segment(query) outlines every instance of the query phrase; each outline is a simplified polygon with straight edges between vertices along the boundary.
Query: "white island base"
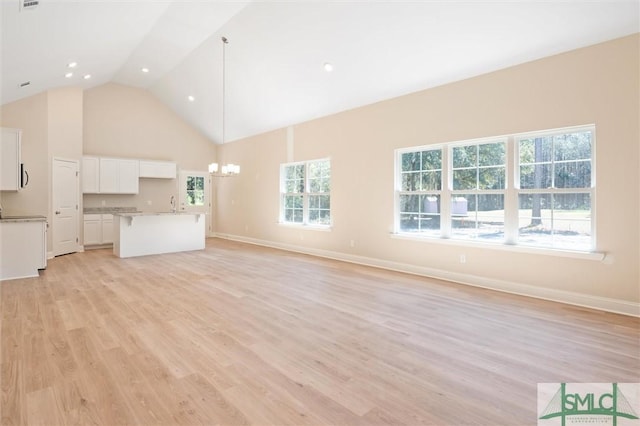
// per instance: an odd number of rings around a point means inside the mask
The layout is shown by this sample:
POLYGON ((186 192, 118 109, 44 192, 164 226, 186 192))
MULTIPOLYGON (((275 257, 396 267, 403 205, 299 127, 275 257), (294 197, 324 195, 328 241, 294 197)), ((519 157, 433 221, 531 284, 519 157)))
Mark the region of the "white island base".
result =
POLYGON ((203 250, 205 246, 205 213, 193 213, 179 212, 177 213, 122 213, 114 215, 114 236, 113 253, 121 258, 196 250, 203 250))

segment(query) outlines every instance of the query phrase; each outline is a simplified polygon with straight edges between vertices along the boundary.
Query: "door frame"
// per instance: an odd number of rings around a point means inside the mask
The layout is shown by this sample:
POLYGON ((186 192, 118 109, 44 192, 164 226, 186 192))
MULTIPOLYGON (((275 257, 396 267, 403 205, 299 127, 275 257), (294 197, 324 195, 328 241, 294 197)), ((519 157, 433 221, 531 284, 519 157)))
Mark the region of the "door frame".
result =
POLYGON ((56 199, 54 175, 55 175, 55 167, 56 161, 62 161, 76 164, 76 181, 75 185, 76 203, 76 207, 77 215, 75 223, 76 251, 81 251, 82 249, 81 244, 80 246, 79 224, 81 216, 80 213, 80 208, 82 204, 80 194, 80 161, 77 159, 58 157, 52 157, 51 168, 51 182, 50 186, 51 190, 50 231, 51 229, 50 236, 52 249, 50 258, 57 256, 55 242, 56 228, 54 224, 55 212, 56 207, 55 204, 56 199))
POLYGON ((179 170, 177 182, 178 190, 178 200, 177 207, 178 211, 184 211, 183 200, 185 195, 183 185, 183 176, 194 175, 200 176, 200 175, 204 176, 205 189, 204 187, 205 202, 209 204, 205 206, 205 217, 206 221, 205 226, 205 233, 208 238, 213 235, 212 213, 212 185, 211 176, 208 171, 192 170, 179 170))

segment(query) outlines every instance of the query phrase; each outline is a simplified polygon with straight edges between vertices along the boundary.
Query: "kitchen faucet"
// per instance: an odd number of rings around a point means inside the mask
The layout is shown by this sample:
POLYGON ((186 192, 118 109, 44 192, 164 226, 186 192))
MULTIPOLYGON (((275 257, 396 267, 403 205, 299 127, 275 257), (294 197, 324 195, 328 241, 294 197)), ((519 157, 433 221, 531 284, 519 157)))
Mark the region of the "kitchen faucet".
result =
POLYGON ((177 209, 176 208, 176 203, 175 196, 172 195, 170 199, 170 203, 172 208, 172 213, 176 213, 177 209))

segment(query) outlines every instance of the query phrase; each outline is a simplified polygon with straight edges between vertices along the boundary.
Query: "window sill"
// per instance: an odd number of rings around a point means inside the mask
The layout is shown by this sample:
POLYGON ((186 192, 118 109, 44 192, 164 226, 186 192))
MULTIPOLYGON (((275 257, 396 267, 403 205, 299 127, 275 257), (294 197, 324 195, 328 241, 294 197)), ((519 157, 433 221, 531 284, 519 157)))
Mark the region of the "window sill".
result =
POLYGON ((415 241, 423 241, 431 243, 449 245, 461 246, 474 248, 490 249, 520 253, 543 255, 589 260, 604 261, 606 256, 605 252, 587 252, 548 248, 518 245, 511 245, 499 243, 492 243, 480 241, 471 241, 455 239, 438 238, 425 236, 421 236, 405 233, 391 233, 391 238, 415 241))
POLYGON ((303 224, 283 222, 276 223, 280 226, 308 230, 317 231, 332 232, 332 225, 315 225, 303 224))

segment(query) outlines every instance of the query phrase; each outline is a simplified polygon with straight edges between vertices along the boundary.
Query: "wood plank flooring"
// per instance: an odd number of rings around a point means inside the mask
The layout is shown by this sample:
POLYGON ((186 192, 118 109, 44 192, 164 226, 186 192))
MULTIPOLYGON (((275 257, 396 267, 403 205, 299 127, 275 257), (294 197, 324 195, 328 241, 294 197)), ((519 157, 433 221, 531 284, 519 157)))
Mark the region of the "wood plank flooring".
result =
POLYGON ((419 425, 507 425, 536 424, 538 382, 640 382, 639 319, 505 294, 413 276, 217 239, 209 239, 205 251, 122 259, 114 257, 109 250, 96 250, 54 258, 39 278, 0 282, 1 335, 0 416, 2 425, 128 424, 151 425, 419 425))

